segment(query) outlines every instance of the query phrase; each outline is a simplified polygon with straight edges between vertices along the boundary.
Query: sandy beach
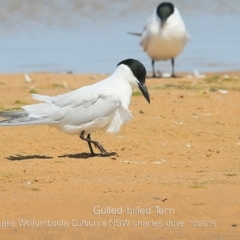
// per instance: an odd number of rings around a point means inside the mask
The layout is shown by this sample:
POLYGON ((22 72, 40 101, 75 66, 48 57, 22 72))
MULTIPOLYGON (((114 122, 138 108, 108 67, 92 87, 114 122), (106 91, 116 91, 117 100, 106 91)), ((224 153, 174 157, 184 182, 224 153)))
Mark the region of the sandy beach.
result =
MULTIPOLYGON (((0 149, 0 235, 2 239, 122 239, 239 239, 240 216, 239 199, 240 169, 239 163, 240 157, 240 72, 208 73, 204 78, 198 78, 182 73, 180 78, 147 79, 146 84, 149 90, 151 102, 150 106, 138 91, 134 92, 130 107, 134 116, 131 122, 123 126, 118 134, 93 133, 91 138, 98 141, 113 155, 108 157, 90 157, 88 145, 76 136, 70 136, 48 126, 5 127, 1 128, 0 149)), ((28 75, 33 82, 27 82, 23 74, 0 74, 0 110, 12 110, 28 104, 37 103, 31 97, 31 93, 51 95, 61 94, 98 81, 106 77, 106 75, 56 74, 33 73, 28 75)))

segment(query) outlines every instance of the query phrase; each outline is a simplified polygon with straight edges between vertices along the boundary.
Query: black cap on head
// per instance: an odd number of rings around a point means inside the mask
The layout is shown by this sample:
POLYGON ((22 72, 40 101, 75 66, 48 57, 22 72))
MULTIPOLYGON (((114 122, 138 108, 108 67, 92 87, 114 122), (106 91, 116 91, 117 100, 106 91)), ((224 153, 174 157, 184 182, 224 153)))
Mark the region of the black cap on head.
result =
POLYGON ((134 75, 138 81, 138 86, 144 96, 149 103, 150 103, 150 100, 148 91, 145 84, 146 73, 147 75, 146 69, 142 63, 137 60, 133 59, 127 59, 120 62, 119 62, 117 66, 123 64, 129 67, 134 75))
POLYGON ((133 74, 138 80, 140 83, 144 84, 145 82, 146 74, 146 70, 143 64, 137 60, 133 59, 127 59, 122 61, 116 66, 118 66, 122 64, 127 65, 131 70, 133 74))
POLYGON ((173 14, 174 10, 174 5, 172 3, 168 2, 164 2, 160 4, 157 8, 157 14, 161 20, 161 26, 163 26, 163 25, 166 21, 168 17, 172 14, 173 14))

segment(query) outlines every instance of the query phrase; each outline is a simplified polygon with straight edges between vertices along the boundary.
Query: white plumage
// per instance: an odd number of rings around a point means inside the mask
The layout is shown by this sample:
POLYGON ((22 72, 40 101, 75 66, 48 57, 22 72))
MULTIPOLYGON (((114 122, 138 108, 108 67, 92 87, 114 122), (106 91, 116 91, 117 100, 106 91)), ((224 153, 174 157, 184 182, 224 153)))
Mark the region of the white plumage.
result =
POLYGON ((104 148, 97 142, 90 139, 90 134, 95 131, 100 130, 111 133, 115 133, 119 131, 121 125, 129 121, 132 117, 131 111, 128 109, 132 94, 132 89, 137 86, 138 86, 147 100, 150 101, 147 89, 145 85, 146 69, 138 60, 129 59, 121 62, 112 75, 105 79, 92 85, 83 87, 71 92, 53 97, 35 94, 32 95, 34 99, 43 102, 36 104, 23 106, 23 111, 4 112, 0 112, 0 116, 8 118, 5 120, 0 122, 0 126, 28 125, 45 124, 55 127, 61 131, 68 134, 75 134, 80 135, 80 138, 87 141, 92 155, 94 155, 91 145, 92 142, 97 147, 98 147, 102 154, 107 154, 104 148), (83 137, 88 134, 87 138, 83 137))

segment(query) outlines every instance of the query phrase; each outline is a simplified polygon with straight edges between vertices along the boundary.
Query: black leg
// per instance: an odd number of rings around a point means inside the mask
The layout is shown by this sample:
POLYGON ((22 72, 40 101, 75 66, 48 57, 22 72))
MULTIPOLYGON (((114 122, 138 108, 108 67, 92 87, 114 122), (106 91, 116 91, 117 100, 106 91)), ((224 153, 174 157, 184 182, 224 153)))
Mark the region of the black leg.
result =
POLYGON ((152 59, 152 63, 153 75, 153 76, 151 77, 156 78, 155 71, 154 63, 155 63, 154 59, 152 59))
POLYGON ((176 78, 176 76, 174 70, 174 58, 171 59, 172 67, 172 73, 171 77, 176 78))
MULTIPOLYGON (((92 156, 95 156, 96 155, 93 150, 92 147, 91 142, 87 141, 87 142, 89 146, 90 151, 92 156)), ((87 136, 87 139, 91 140, 90 135, 89 133, 87 136)))
POLYGON ((84 136, 85 130, 84 132, 83 130, 79 136, 81 139, 88 142, 89 148, 92 156, 96 156, 96 155, 93 150, 91 144, 92 142, 96 148, 97 147, 100 150, 102 155, 104 156, 104 155, 106 156, 110 154, 103 148, 103 147, 99 142, 91 140, 90 135, 91 134, 88 134, 86 139, 84 136))

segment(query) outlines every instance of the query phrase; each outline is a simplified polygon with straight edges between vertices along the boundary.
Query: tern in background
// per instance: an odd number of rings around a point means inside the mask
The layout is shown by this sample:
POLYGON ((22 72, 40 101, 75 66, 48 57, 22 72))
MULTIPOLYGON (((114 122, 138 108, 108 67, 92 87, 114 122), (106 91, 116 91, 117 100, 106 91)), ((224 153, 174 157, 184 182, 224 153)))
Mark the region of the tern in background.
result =
POLYGON ((171 60, 172 66, 172 77, 176 77, 174 70, 174 60, 182 51, 185 45, 188 41, 190 37, 186 30, 185 25, 178 10, 172 3, 168 2, 163 2, 155 9, 153 15, 149 18, 147 23, 144 28, 143 33, 135 33, 129 32, 129 34, 136 35, 141 37, 141 41, 140 43, 144 50, 152 60, 153 77, 156 77, 154 65, 155 61, 166 60, 171 60))
POLYGON ((0 122, 0 126, 8 126, 31 125, 43 124, 52 126, 67 134, 77 134, 82 140, 87 141, 92 156, 96 155, 93 150, 92 144, 100 150, 102 156, 109 155, 100 143, 91 139, 90 134, 95 131, 102 130, 108 133, 115 133, 119 131, 122 124, 128 122, 132 117, 131 111, 128 109, 134 87, 138 87, 148 102, 150 103, 149 93, 145 84, 146 70, 142 63, 133 59, 128 59, 118 63, 116 70, 107 78, 92 85, 82 87, 74 91, 64 94, 56 96, 48 96, 33 94, 33 98, 42 102, 37 104, 22 106, 23 110, 10 112, 8 111, 0 112, 0 116, 7 118, 0 122))

